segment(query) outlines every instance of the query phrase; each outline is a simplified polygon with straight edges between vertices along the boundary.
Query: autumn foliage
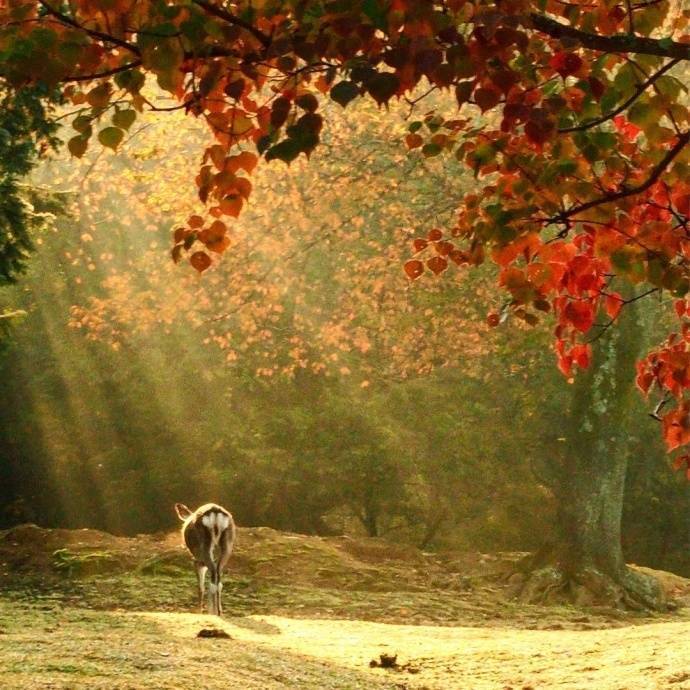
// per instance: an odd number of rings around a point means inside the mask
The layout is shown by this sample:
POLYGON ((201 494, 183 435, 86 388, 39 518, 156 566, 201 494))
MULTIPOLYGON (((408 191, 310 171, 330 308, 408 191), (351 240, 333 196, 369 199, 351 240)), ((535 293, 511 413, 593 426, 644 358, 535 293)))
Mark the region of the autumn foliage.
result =
POLYGON ((559 366, 567 376, 590 363, 590 341, 612 325, 627 303, 654 293, 670 295, 677 300, 678 331, 639 364, 637 383, 643 391, 661 394, 658 410, 670 450, 690 442, 686 392, 690 383, 688 308, 690 240, 690 121, 683 82, 677 78, 690 55, 687 12, 676 1, 619 3, 614 0, 564 3, 557 0, 464 1, 380 0, 307 2, 194 0, 77 0, 62 4, 54 0, 8 0, 0 10, 0 73, 13 88, 40 81, 59 86, 74 111, 69 151, 80 158, 94 139, 115 151, 143 111, 181 110, 206 122, 214 141, 203 149, 195 179, 201 206, 174 230, 173 259, 187 258, 196 271, 207 271, 217 254, 233 249, 232 224, 252 197, 251 175, 260 159, 291 162, 316 150, 324 127, 324 98, 343 106, 361 97, 386 107, 393 99, 407 99, 411 112, 407 143, 413 157, 453 156, 473 170, 478 190, 458 196, 456 221, 416 238, 404 270, 410 280, 491 259, 500 267, 499 285, 509 295, 503 312, 488 315, 492 326, 510 314, 532 325, 546 312, 553 312, 559 366), (454 112, 416 114, 430 90, 445 92, 454 112), (154 80, 167 99, 151 99, 145 87, 154 80))

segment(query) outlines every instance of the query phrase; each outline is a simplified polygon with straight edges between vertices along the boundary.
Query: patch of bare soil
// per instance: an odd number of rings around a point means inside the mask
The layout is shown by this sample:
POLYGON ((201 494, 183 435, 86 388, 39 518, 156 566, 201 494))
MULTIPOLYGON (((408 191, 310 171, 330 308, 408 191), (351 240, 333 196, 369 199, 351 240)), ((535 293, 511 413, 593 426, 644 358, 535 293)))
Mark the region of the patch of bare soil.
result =
MULTIPOLYGON (((690 620, 598 630, 527 630, 510 627, 477 628, 469 627, 405 626, 360 621, 293 619, 274 616, 256 617, 279 631, 266 634, 235 624, 234 620, 224 621, 222 625, 234 639, 262 645, 271 650, 282 650, 287 654, 306 655, 352 671, 368 671, 373 680, 394 681, 399 688, 438 690, 543 690, 559 687, 570 690, 690 690, 690 669, 687 658, 687 636, 690 632, 690 620)), ((198 625, 198 617, 166 614, 143 614, 181 638, 191 636, 198 625)))

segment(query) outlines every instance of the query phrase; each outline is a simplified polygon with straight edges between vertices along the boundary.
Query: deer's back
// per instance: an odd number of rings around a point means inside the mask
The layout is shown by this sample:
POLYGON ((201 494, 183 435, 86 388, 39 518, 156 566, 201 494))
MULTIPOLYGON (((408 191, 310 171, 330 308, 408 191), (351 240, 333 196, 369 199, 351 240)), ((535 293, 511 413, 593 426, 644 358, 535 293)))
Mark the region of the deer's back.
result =
POLYGON ((185 522, 182 529, 185 544, 196 560, 202 560, 202 555, 208 553, 212 547, 218 544, 221 540, 225 540, 230 549, 235 539, 235 525, 231 514, 223 507, 213 503, 200 506, 185 522))

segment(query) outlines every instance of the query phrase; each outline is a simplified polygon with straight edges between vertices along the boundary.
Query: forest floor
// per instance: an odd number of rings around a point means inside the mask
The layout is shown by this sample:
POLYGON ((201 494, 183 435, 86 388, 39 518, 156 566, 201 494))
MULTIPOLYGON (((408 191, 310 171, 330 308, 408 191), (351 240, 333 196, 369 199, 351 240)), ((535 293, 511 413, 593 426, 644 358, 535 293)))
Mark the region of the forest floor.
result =
POLYGON ((650 616, 615 610, 525 606, 514 601, 505 575, 520 554, 426 553, 373 539, 322 538, 282 533, 266 528, 242 529, 224 583, 225 619, 196 614, 194 572, 176 533, 123 538, 92 530, 48 530, 23 525, 0 533, 0 688, 232 688, 254 690, 281 688, 391 688, 415 690, 520 690, 552 688, 618 690, 657 689, 690 690, 690 659, 687 653, 690 630, 690 581, 667 573, 657 573, 668 592, 681 606, 677 612, 650 616), (398 655, 395 668, 370 667, 383 654, 398 655), (212 637, 197 637, 203 629, 212 637))

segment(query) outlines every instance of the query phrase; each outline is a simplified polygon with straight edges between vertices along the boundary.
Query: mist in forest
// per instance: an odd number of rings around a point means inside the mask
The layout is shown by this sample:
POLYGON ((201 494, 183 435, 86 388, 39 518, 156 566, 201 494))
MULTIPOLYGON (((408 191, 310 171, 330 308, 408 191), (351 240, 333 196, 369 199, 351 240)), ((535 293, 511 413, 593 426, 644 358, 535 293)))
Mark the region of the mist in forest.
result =
MULTIPOLYGON (((200 128, 172 116, 158 124, 144 122, 118 155, 100 150, 76 165, 60 155, 35 172, 34 183, 65 202, 37 241, 27 274, 2 296, 6 306, 26 313, 3 339, 0 360, 0 528, 27 521, 45 526, 92 527, 123 535, 164 530, 174 525, 173 502, 180 500, 192 505, 212 500, 231 506, 238 523, 320 535, 344 534, 378 536, 431 550, 443 547, 522 551, 539 547, 553 523, 559 474, 573 432, 587 423, 587 408, 596 405, 597 385, 590 387, 590 403, 573 405, 578 385, 565 385, 547 345, 551 327, 548 319, 534 328, 513 322, 488 330, 485 314, 500 307, 485 286, 494 279, 489 270, 441 276, 410 287, 401 269, 419 227, 428 227, 430 207, 440 225, 446 216, 447 184, 472 184, 452 162, 427 161, 423 167, 408 165, 399 150, 405 122, 389 138, 390 122, 374 108, 359 107, 356 119, 339 116, 320 154, 307 165, 271 164, 257 176, 255 194, 269 202, 246 210, 233 231, 231 247, 201 279, 169 257, 176 220, 197 203, 184 172, 205 134, 200 128), (350 163, 362 157, 369 173, 350 163)), ((641 398, 620 395, 606 404, 625 407, 620 440, 612 452, 626 454, 629 464, 623 531, 627 559, 689 575, 690 500, 682 478, 670 473, 657 428, 641 398)), ((613 338, 602 338, 601 348, 625 347, 613 338)))

